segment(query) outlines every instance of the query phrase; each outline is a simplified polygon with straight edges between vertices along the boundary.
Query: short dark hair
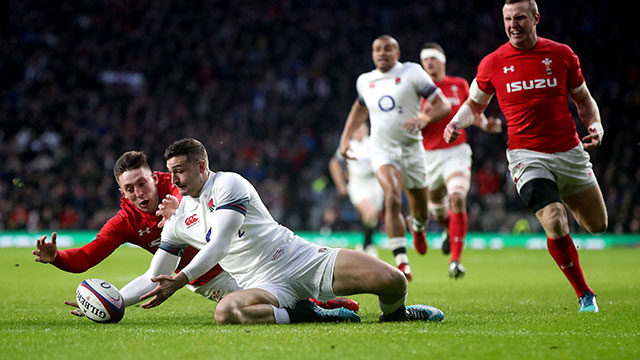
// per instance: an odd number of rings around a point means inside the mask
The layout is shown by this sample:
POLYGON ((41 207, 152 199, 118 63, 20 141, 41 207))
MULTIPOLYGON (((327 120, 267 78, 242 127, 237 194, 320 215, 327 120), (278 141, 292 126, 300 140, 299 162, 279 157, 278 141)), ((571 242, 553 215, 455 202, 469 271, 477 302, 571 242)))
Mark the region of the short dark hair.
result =
POLYGON ((536 1, 537 0, 505 0, 505 4, 503 5, 512 4, 513 4, 521 2, 527 2, 529 3, 529 7, 533 15, 536 16, 538 13, 538 7, 536 1))
POLYGON ((439 51, 443 54, 445 54, 444 50, 441 45, 435 42, 427 42, 423 44, 422 49, 435 49, 439 51))
POLYGON ((125 172, 131 170, 142 168, 151 170, 151 169, 147 161, 147 157, 144 152, 140 151, 128 151, 121 155, 115 163, 113 167, 113 172, 117 183, 119 184, 118 178, 125 172))
POLYGON ((177 156, 185 155, 188 161, 192 161, 195 162, 199 160, 204 160, 208 167, 208 156, 205 148, 203 144, 199 141, 195 139, 191 138, 184 138, 174 142, 170 145, 169 145, 165 151, 164 156, 165 161, 177 156))
POLYGON ((377 40, 384 40, 389 41, 394 45, 396 46, 399 51, 400 47, 398 41, 390 35, 385 34, 378 36, 375 40, 374 38, 374 42, 377 40))

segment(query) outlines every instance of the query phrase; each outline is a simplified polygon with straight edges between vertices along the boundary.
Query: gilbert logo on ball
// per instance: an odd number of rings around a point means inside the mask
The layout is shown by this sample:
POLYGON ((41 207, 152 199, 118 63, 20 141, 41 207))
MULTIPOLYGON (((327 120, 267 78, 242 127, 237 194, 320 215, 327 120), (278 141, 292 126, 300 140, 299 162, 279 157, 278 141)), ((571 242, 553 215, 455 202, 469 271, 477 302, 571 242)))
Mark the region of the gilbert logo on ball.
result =
POLYGON ((99 279, 88 279, 81 282, 77 288, 76 295, 77 302, 80 310, 86 317, 96 322, 107 323, 116 323, 120 321, 124 315, 125 307, 124 300, 117 288, 107 281, 99 279))

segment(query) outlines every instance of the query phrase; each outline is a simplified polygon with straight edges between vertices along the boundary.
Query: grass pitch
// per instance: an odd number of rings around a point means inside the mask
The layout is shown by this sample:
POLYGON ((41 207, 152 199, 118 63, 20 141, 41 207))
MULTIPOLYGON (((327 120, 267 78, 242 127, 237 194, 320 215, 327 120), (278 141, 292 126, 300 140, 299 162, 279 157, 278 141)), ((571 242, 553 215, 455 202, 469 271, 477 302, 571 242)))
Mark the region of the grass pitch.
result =
MULTIPOLYGON (((140 359, 330 359, 569 359, 639 359, 640 352, 640 249, 612 249, 580 252, 582 264, 589 282, 599 296, 600 314, 578 314, 578 305, 571 287, 546 251, 524 250, 466 250, 462 257, 468 275, 461 280, 448 279, 448 259, 437 250, 431 250, 424 258, 411 251, 410 256, 414 279, 409 286, 408 304, 423 303, 439 307, 445 314, 445 323, 376 323, 379 312, 376 298, 371 295, 353 296, 361 305, 362 324, 330 324, 219 326, 213 323, 213 303, 186 289, 180 291, 158 308, 147 310, 136 307, 127 308, 123 321, 117 324, 100 324, 72 316, 62 301, 75 299, 75 287, 86 278, 104 278, 119 287, 147 269, 151 255, 137 248, 123 248, 97 267, 83 274, 65 273, 49 265, 35 263, 29 249, 0 249, 2 276, 0 283, 0 359, 93 359, 97 358, 140 359)), ((392 261, 390 250, 381 250, 382 259, 392 261)))

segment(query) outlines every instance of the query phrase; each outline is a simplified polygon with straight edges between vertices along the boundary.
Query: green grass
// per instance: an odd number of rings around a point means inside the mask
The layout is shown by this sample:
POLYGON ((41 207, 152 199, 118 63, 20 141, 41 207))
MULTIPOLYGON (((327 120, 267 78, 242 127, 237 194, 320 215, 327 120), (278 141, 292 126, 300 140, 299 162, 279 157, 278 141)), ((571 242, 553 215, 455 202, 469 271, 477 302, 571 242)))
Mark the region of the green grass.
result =
MULTIPOLYGON (((572 289, 546 251, 516 250, 467 250, 463 257, 468 273, 464 279, 455 282, 447 277, 447 258, 435 249, 423 258, 411 252, 414 281, 410 283, 408 302, 434 305, 444 311, 446 319, 444 323, 376 323, 379 312, 376 298, 370 295, 353 296, 361 305, 362 324, 331 324, 220 326, 213 324, 213 303, 185 289, 156 309, 129 308, 120 324, 99 324, 69 314, 62 300, 73 300, 76 286, 84 279, 94 277, 107 279, 119 287, 147 269, 150 256, 138 248, 123 248, 93 270, 83 274, 68 274, 48 265, 35 263, 29 249, 0 249, 1 282, 0 287, 0 359, 95 359, 99 357, 125 359, 292 359, 423 359, 427 358, 452 359, 636 359, 640 358, 640 249, 614 249, 580 252, 582 264, 589 282, 599 295, 600 314, 582 314, 577 312, 577 302, 572 289)), ((381 250, 382 259, 391 261, 389 251, 381 250)))

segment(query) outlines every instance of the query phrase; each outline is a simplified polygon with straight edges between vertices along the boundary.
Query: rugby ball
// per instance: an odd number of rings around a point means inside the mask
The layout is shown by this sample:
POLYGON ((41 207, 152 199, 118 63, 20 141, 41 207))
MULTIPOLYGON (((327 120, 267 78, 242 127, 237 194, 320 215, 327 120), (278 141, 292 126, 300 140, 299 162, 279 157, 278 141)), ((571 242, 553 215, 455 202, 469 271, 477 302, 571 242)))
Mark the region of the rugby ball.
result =
POLYGON ((78 285, 76 293, 76 297, 79 309, 86 317, 96 322, 105 323, 117 323, 123 318, 125 307, 124 300, 117 288, 107 281, 99 279, 87 279, 78 285))

